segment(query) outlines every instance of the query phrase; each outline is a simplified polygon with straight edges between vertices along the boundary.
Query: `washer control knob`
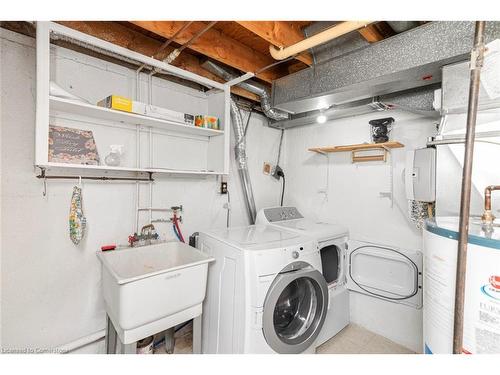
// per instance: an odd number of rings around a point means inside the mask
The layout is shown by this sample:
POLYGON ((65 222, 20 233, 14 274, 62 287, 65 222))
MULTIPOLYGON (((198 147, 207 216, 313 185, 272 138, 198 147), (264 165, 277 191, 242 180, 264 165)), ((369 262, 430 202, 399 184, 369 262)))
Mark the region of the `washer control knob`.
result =
POLYGON ((292 258, 295 259, 299 258, 299 253, 297 251, 293 251, 292 254, 292 258))

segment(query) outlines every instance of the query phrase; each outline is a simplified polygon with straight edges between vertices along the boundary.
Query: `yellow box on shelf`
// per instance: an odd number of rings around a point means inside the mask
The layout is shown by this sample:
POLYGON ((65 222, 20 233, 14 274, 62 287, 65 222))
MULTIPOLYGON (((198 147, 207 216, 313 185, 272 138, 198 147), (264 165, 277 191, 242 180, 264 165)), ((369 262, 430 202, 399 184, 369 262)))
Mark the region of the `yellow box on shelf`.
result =
POLYGON ((143 103, 134 101, 126 97, 121 96, 117 95, 110 95, 97 103, 97 106, 103 107, 111 109, 118 110, 131 113, 144 114, 145 110, 145 104, 143 103))

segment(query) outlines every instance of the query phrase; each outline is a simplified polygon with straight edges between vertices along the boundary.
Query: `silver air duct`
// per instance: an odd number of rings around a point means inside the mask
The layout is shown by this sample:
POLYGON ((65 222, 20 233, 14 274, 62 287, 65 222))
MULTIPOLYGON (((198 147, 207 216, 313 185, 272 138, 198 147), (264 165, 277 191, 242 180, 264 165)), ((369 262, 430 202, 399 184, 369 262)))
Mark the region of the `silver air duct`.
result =
MULTIPOLYGON (((427 23, 378 42, 321 61, 313 66, 273 81, 272 96, 272 104, 275 108, 294 114, 323 109, 331 106, 427 86, 441 83, 443 66, 462 61, 468 61, 473 43, 474 22, 464 21, 440 21, 427 23)), ((485 43, 500 38, 500 22, 487 22, 485 30, 485 43)))
POLYGON ((439 85, 430 85, 423 88, 414 89, 375 97, 332 106, 324 110, 319 110, 309 111, 298 114, 294 114, 287 120, 270 124, 269 126, 280 129, 286 129, 294 127, 315 124, 319 115, 326 116, 327 121, 370 113, 380 111, 385 111, 398 109, 428 117, 439 118, 439 112, 434 109, 434 91, 440 87, 439 85))
POLYGON ((386 21, 396 33, 401 33, 409 30, 416 27, 420 26, 420 23, 417 21, 386 21))
POLYGON ((247 208, 247 212, 250 224, 254 225, 257 212, 249 173, 246 152, 246 148, 245 129, 241 113, 235 101, 231 97, 230 104, 232 123, 235 136, 235 155, 245 201, 247 208))
MULTIPOLYGON (((236 85, 259 96, 261 100, 261 107, 265 115, 269 118, 276 121, 285 120, 289 118, 289 114, 283 111, 271 107, 271 98, 269 93, 266 88, 256 82, 247 80, 236 85)), ((211 61, 207 60, 202 66, 209 71, 227 81, 237 78, 238 77, 211 61)))

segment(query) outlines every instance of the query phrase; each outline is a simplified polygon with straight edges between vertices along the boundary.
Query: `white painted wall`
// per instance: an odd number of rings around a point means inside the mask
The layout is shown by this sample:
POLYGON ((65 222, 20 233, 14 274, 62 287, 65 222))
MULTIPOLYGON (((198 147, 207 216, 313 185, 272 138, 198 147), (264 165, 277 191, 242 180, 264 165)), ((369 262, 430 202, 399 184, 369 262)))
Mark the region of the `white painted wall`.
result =
MULTIPOLYGON (((315 125, 287 130, 285 134, 285 174, 287 181, 286 204, 295 205, 307 216, 322 221, 343 224, 349 228, 351 238, 408 249, 422 249, 422 235, 407 218, 407 202, 404 190, 403 173, 406 150, 424 147, 428 136, 435 133, 435 121, 415 115, 398 111, 380 114, 376 113, 332 121, 321 125, 315 125), (404 144, 406 148, 394 149, 392 153, 394 201, 392 205, 390 199, 379 195, 391 191, 391 162, 369 162, 352 164, 350 153, 332 153, 327 156, 307 151, 308 147, 361 143, 370 141, 368 120, 391 116, 396 119, 391 137, 404 144)), ((422 311, 355 293, 351 293, 351 320, 415 351, 421 351, 422 325, 422 311)))
MULTIPOLYGON (((95 332, 104 328, 104 309, 101 294, 101 280, 99 264, 95 254, 101 245, 112 243, 126 243, 127 236, 134 231, 135 203, 135 183, 84 182, 83 193, 84 209, 88 222, 85 238, 79 246, 73 245, 68 236, 68 217, 73 181, 48 181, 48 195, 42 198, 42 182, 35 178, 34 164, 35 104, 35 52, 33 39, 0 28, 1 68, 1 217, 1 348, 54 348, 95 332)), ((158 177, 154 189, 154 205, 167 206, 183 204, 184 208, 182 228, 186 236, 202 228, 226 226, 226 212, 223 206, 227 198, 218 194, 219 182, 215 177, 201 178, 164 178, 158 177)), ((63 88, 94 102, 112 92, 134 97, 134 72, 125 68, 61 48, 55 48, 53 62, 57 65, 53 76, 63 88)), ((250 174, 253 182, 257 208, 279 204, 280 183, 261 173, 263 161, 276 160, 280 132, 267 127, 267 119, 253 114, 248 132, 250 174)), ((154 98, 174 109, 190 112, 202 110, 204 105, 196 91, 161 80, 154 80, 154 98)), ((231 173, 228 180, 232 207, 231 225, 245 225, 247 221, 237 174, 231 173)), ((173 238, 171 227, 159 224, 158 229, 163 237, 173 238)), ((103 352, 103 346, 102 342, 81 349, 85 352, 103 352)), ((144 186, 141 199, 147 198, 144 186)))

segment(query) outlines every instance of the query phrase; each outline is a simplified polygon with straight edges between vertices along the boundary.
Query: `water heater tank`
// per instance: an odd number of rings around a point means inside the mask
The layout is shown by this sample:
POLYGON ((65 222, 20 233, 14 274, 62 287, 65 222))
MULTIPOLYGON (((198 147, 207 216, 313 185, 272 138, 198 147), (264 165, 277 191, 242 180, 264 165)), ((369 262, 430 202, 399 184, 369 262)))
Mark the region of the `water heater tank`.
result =
MULTIPOLYGON (((500 354, 500 227, 495 227, 493 232, 488 234, 484 232, 478 219, 472 219, 469 226, 469 236, 467 258, 464 320, 463 353, 478 353, 500 354)), ((458 217, 439 217, 434 220, 426 222, 424 233, 424 283, 423 322, 424 353, 452 353, 455 287, 458 238, 458 217)))

